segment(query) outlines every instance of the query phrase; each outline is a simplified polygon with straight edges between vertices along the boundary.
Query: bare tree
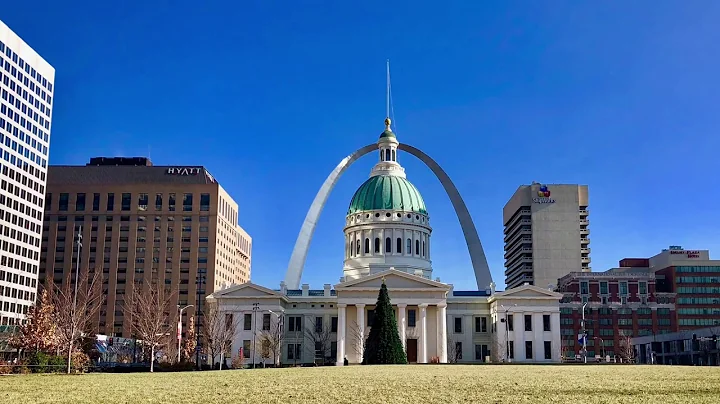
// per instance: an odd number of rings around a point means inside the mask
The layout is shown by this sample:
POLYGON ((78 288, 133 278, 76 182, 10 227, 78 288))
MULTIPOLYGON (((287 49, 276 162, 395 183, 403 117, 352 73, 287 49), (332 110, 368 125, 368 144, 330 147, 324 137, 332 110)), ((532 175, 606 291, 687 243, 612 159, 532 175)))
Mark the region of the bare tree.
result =
POLYGON ((53 315, 58 346, 58 351, 65 351, 68 357, 67 372, 70 374, 73 351, 79 347, 82 338, 92 334, 94 322, 99 319, 99 311, 104 300, 102 292, 102 272, 95 270, 91 272, 87 267, 79 271, 77 279, 77 292, 71 277, 59 288, 49 281, 47 288, 54 311, 53 315))
POLYGON ((491 341, 491 361, 496 363, 503 362, 509 362, 509 358, 507 354, 507 341, 502 341, 497 338, 493 338, 491 341))
POLYGON ((619 343, 619 348, 618 355, 623 361, 628 362, 632 362, 635 357, 635 350, 632 344, 632 335, 628 333, 624 330, 620 330, 619 343))
POLYGON ((447 359, 448 363, 457 363, 462 357, 462 352, 456 348, 458 348, 453 338, 449 336, 447 344, 448 348, 448 355, 447 359))
POLYGON ((315 362, 318 358, 322 358, 323 362, 330 354, 331 343, 333 339, 330 324, 326 324, 322 317, 317 317, 306 326, 305 331, 305 337, 310 340, 310 344, 306 346, 309 353, 311 354, 315 362))
POLYGON ((129 315, 132 331, 142 340, 144 345, 150 348, 150 371, 153 372, 156 352, 168 342, 168 336, 172 335, 174 327, 171 321, 171 312, 174 308, 171 304, 175 293, 165 289, 160 283, 147 284, 134 286, 130 301, 126 305, 126 311, 129 315))
POLYGON ((280 356, 282 352, 283 340, 283 328, 281 322, 272 322, 269 330, 265 330, 261 331, 258 338, 261 345, 261 349, 263 359, 272 357, 274 365, 278 365, 280 356), (263 356, 265 353, 268 356, 263 356))
MULTIPOLYGON (((351 346, 353 350, 362 364, 363 360, 364 352, 366 343, 369 333, 367 329, 362 334, 360 327, 356 321, 353 321, 350 325, 349 335, 351 346)), ((344 358, 338 358, 338 360, 344 360, 344 358)))
POLYGON ((212 303, 205 306, 203 337, 204 346, 208 349, 213 365, 215 362, 215 358, 220 356, 220 370, 225 359, 225 354, 231 351, 232 347, 232 342, 237 336, 239 321, 233 314, 220 311, 216 303, 212 303))

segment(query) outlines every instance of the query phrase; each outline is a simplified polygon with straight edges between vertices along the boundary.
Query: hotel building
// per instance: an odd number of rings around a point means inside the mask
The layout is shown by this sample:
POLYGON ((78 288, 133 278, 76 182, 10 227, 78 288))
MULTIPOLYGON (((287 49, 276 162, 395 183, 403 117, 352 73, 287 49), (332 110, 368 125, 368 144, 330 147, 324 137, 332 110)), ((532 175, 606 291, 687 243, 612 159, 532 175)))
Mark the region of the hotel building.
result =
POLYGON ((23 320, 29 308, 36 300, 41 242, 41 234, 53 100, 54 68, 0 20, 0 231, 2 235, 0 245, 0 325, 13 325, 23 320))
POLYGON ((588 208, 588 185, 533 184, 519 187, 504 207, 503 212, 505 255, 505 281, 507 288, 514 288, 527 283, 544 288, 554 287, 559 279, 571 272, 591 272, 588 208))
POLYGON ((187 329, 186 321, 198 307, 204 307, 205 296, 227 287, 250 281, 252 238, 238 225, 238 205, 206 169, 198 166, 155 166, 146 158, 94 158, 85 166, 50 166, 48 174, 48 190, 45 201, 45 221, 43 225, 40 282, 49 280, 57 284, 71 281, 77 257, 74 247, 78 230, 82 233, 81 266, 103 271, 103 288, 107 297, 98 320, 98 333, 120 337, 130 337, 130 327, 124 317, 124 303, 134 286, 150 280, 168 285, 177 292, 171 305, 196 305, 183 312, 183 329, 187 329))

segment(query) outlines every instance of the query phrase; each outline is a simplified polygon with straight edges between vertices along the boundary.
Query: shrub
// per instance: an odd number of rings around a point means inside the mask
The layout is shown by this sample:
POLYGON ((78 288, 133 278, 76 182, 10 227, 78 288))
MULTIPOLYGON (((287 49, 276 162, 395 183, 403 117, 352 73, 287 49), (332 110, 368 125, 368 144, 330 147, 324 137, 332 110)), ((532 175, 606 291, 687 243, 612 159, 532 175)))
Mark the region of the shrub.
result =
POLYGON ((27 375, 25 374, 30 374, 31 372, 30 368, 24 364, 19 364, 13 367, 13 373, 18 374, 27 375))
POLYGON ((62 372, 65 370, 67 362, 65 357, 61 356, 52 355, 48 357, 47 368, 47 372, 62 372))
POLYGON ((13 370, 13 366, 5 363, 0 363, 0 375, 3 375, 12 374, 13 370))
POLYGON ((37 352, 30 354, 27 358, 28 363, 33 373, 44 373, 48 371, 47 364, 48 366, 49 356, 42 352, 37 352))
POLYGON ((72 361, 71 363, 73 371, 82 373, 87 371, 89 367, 90 363, 90 359, 88 355, 83 352, 77 351, 72 354, 72 361))

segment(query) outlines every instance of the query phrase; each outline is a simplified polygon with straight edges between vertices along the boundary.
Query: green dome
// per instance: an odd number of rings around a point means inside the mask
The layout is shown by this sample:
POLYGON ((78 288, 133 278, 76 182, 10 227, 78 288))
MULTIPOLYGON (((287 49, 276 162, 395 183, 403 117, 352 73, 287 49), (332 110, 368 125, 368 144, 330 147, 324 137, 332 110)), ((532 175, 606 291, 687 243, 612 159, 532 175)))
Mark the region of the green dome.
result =
POLYGON ((390 130, 385 130, 385 131, 381 133, 380 138, 396 138, 395 134, 390 130))
POLYGON ((361 185, 355 193, 352 199, 348 210, 348 214, 352 214, 357 212, 375 210, 394 210, 409 211, 427 214, 426 208, 423 199, 415 186, 406 179, 398 176, 379 175, 371 177, 361 185))

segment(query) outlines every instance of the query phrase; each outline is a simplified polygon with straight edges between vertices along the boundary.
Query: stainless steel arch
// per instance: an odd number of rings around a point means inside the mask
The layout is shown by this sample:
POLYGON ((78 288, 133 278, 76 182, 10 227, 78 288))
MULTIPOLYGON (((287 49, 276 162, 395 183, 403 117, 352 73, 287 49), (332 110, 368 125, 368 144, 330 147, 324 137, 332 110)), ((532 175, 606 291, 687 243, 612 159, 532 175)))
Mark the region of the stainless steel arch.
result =
MULTIPOLYGON (((478 290, 486 290, 492 282, 492 278, 483 248, 476 229, 468 210, 459 192, 443 169, 429 156, 417 148, 404 144, 400 144, 398 149, 406 151, 419 159, 432 170, 443 186, 450 199, 460 223, 466 242, 475 274, 478 290)), ((365 154, 377 149, 377 144, 371 144, 359 149, 342 160, 327 178, 316 195, 303 223, 290 259, 285 278, 285 282, 288 288, 293 289, 299 288, 302 273, 313 234, 320 214, 332 189, 346 169, 353 163, 365 154)))

